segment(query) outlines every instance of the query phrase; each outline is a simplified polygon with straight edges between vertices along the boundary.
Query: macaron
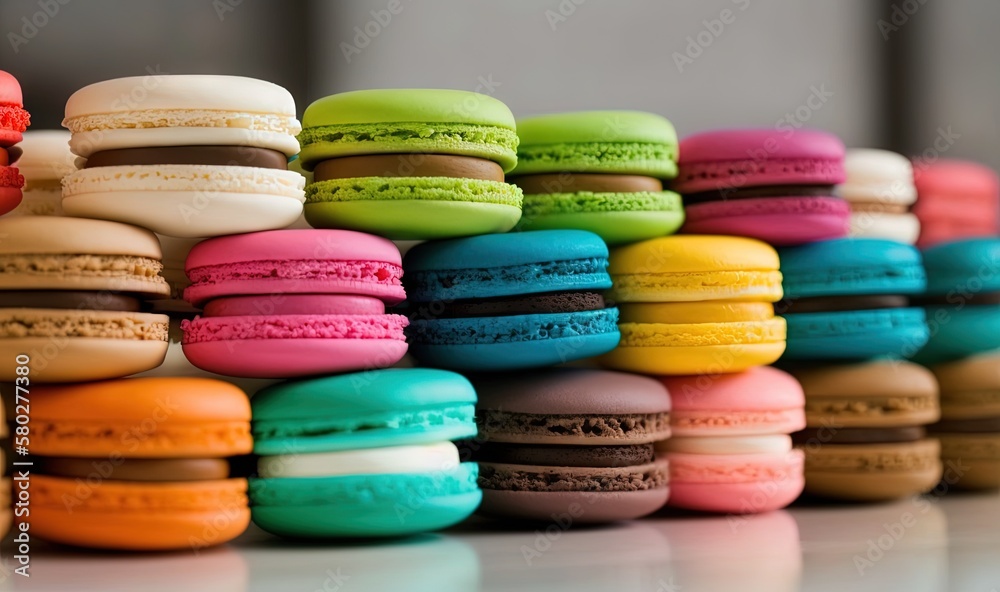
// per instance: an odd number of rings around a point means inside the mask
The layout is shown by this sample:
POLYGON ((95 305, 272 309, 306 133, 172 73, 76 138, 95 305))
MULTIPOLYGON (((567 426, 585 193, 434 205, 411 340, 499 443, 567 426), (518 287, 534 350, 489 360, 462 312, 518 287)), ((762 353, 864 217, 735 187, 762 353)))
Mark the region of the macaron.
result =
POLYGON ((942 159, 934 162, 917 162, 914 171, 918 198, 913 210, 921 223, 921 232, 917 243, 920 248, 925 249, 939 243, 977 237, 996 236, 1000 228, 1000 180, 994 170, 975 162, 942 159))
POLYGON ((845 159, 846 181, 838 188, 838 192, 848 203, 851 209, 850 226, 850 236, 861 238, 882 238, 906 244, 915 244, 920 232, 920 223, 916 215, 909 211, 916 200, 917 194, 913 179, 913 168, 908 158, 893 152, 875 149, 852 149, 847 151, 845 159))
POLYGON ((21 89, 17 80, 7 72, 0 70, 0 216, 16 208, 22 199, 22 188, 25 179, 16 167, 10 165, 17 160, 20 153, 19 148, 11 148, 22 140, 22 134, 28 127, 30 120, 28 112, 24 110, 21 89))
POLYGON ((385 305, 403 301, 401 255, 391 241, 353 231, 312 229, 272 231, 216 238, 196 244, 187 256, 185 271, 191 283, 184 291, 184 298, 193 306, 204 310, 200 316, 182 322, 184 352, 193 365, 213 373, 248 378, 286 378, 385 367, 399 361, 408 350, 403 330, 407 323, 405 316, 385 313, 385 305))
POLYGON ((167 349, 168 316, 143 312, 146 300, 165 297, 170 292, 166 280, 161 276, 160 247, 152 232, 115 222, 46 216, 19 216, 0 219, 0 309, 0 380, 13 382, 21 365, 16 361, 27 356, 31 382, 70 382, 116 378, 153 368, 161 363, 167 349))
POLYGON ((924 261, 928 278, 926 295, 920 301, 925 305, 931 334, 926 346, 913 356, 914 360, 925 365, 938 364, 989 351, 1000 349, 1000 255, 1000 238, 977 238, 938 244, 924 251, 924 261))
POLYGON ((578 368, 562 368, 503 377, 485 377, 475 381, 479 394, 476 417, 481 437, 472 445, 473 457, 480 462, 479 483, 483 490, 483 503, 480 512, 490 516, 538 521, 570 520, 573 524, 610 522, 641 517, 662 508, 669 495, 669 470, 666 462, 655 457, 654 443, 670 437, 670 398, 665 388, 654 379, 624 373, 578 368))
POLYGON ((942 459, 946 466, 944 484, 963 489, 1000 489, 1000 353, 994 352, 934 366, 932 370, 940 386, 941 422, 930 426, 930 433, 940 440, 942 459))
POLYGON ((675 178, 678 143, 673 125, 660 115, 635 111, 589 111, 539 116, 518 121, 518 166, 512 171, 510 180, 524 191, 523 213, 517 228, 522 230, 579 229, 594 232, 609 244, 629 243, 674 233, 685 220, 680 195, 664 189, 662 180, 675 178))
POLYGON ((930 371, 918 365, 901 361, 874 361, 791 370, 805 391, 807 428, 793 435, 796 444, 805 454, 805 492, 816 496, 856 501, 883 501, 915 495, 931 490, 942 477, 941 448, 937 439, 927 437, 925 426, 940 418, 937 383, 930 371))
POLYGON ((159 234, 184 238, 208 237, 283 228, 293 223, 302 213, 304 180, 300 174, 287 170, 287 160, 300 150, 295 136, 300 130, 293 98, 286 89, 265 81, 233 76, 156 74, 143 77, 120 78, 92 84, 74 93, 67 101, 63 125, 73 133, 69 143, 80 170, 63 179, 63 207, 68 215, 120 221, 148 228, 159 234))
POLYGON ((747 238, 715 236, 672 236, 654 239, 614 249, 611 253, 609 270, 615 283, 610 298, 619 305, 621 342, 615 350, 601 358, 601 362, 611 368, 641 373, 670 375, 737 372, 776 361, 785 348, 785 321, 774 316, 772 304, 783 296, 777 252, 767 244, 747 238))
POLYGON ((608 251, 603 241, 593 233, 575 230, 552 230, 505 234, 498 234, 423 243, 409 250, 403 262, 410 320, 408 334, 411 354, 424 365, 459 370, 495 371, 546 366, 595 356, 613 349, 619 341, 618 309, 605 303, 603 292, 612 285, 607 271, 608 251))
POLYGON ((251 452, 250 402, 239 388, 220 381, 190 378, 144 378, 67 385, 35 386, 31 403, 31 450, 36 462, 30 482, 31 501, 29 522, 31 535, 47 541, 83 547, 123 550, 195 550, 224 543, 243 533, 250 521, 246 479, 231 478, 227 457, 251 452))
POLYGON ((783 356, 786 360, 811 359, 823 360, 910 356, 926 344, 929 334, 926 317, 922 309, 910 306, 908 297, 921 294, 927 285, 920 252, 912 246, 881 239, 839 239, 780 250, 785 299, 774 308, 788 323, 788 347, 783 356))
POLYGON ((687 220, 680 231, 687 234, 714 234, 743 236, 762 240, 776 246, 790 246, 847 236, 850 208, 845 201, 836 196, 833 186, 844 181, 844 144, 835 136, 818 130, 800 129, 738 129, 705 132, 686 137, 680 143, 679 173, 671 187, 683 195, 687 220))
POLYGON ((518 139, 513 115, 504 103, 487 95, 456 90, 408 89, 380 89, 341 93, 317 100, 306 109, 303 119, 301 166, 314 176, 306 191, 305 216, 311 225, 318 228, 339 228, 362 231, 400 240, 441 239, 509 231, 521 216, 522 190, 505 182, 504 173, 515 167, 518 139))
POLYGON ((21 154, 15 164, 24 178, 23 197, 21 204, 11 212, 11 215, 63 215, 61 179, 76 170, 75 156, 70 152, 68 142, 71 134, 64 130, 38 130, 23 133, 23 142, 17 146, 21 149, 21 154))
POLYGON ((471 515, 481 501, 476 464, 460 462, 460 452, 452 440, 475 437, 475 392, 468 380, 457 374, 435 369, 391 369, 286 382, 262 390, 253 399, 255 453, 259 455, 258 476, 249 482, 254 524, 278 536, 310 539, 399 536, 441 529, 457 523, 471 515))
POLYGON ((703 511, 736 514, 762 513, 785 507, 797 498, 803 490, 803 452, 794 449, 789 434, 805 428, 804 395, 798 382, 788 374, 772 367, 758 367, 744 372, 711 376, 687 376, 665 377, 661 380, 670 393, 673 411, 671 422, 673 437, 657 445, 657 451, 664 454, 669 463, 672 493, 668 506, 703 511))

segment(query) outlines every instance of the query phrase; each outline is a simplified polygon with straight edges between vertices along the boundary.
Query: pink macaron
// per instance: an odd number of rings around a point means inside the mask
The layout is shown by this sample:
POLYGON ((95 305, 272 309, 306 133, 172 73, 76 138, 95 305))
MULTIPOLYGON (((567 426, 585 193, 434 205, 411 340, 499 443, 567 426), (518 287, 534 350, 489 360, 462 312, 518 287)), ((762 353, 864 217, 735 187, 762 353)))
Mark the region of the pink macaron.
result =
POLYGON ((918 198, 913 210, 920 222, 921 231, 916 245, 923 249, 939 243, 975 237, 996 236, 1000 229, 1000 180, 992 169, 974 162, 954 160, 940 160, 933 163, 915 162, 914 167, 914 177, 918 198))
POLYGON ((836 136, 820 131, 801 129, 744 129, 711 131, 687 137, 680 142, 679 174, 671 187, 684 195, 686 220, 681 232, 689 234, 712 234, 745 236, 762 240, 776 246, 789 246, 842 237, 848 235, 850 206, 834 194, 834 185, 844 182, 844 145, 836 136))
POLYGON ((658 451, 665 452, 669 462, 672 493, 668 505, 679 508, 722 513, 756 513, 770 511, 787 506, 800 495, 804 486, 802 451, 793 448, 789 434, 806 426, 804 390, 791 375, 771 367, 758 367, 742 373, 708 376, 665 377, 661 379, 671 394, 673 408, 671 422, 673 437, 658 446, 658 451))
POLYGON ((403 331, 408 322, 404 316, 385 313, 385 305, 403 301, 401 255, 391 241, 357 232, 338 230, 279 230, 211 239, 194 246, 186 260, 185 271, 191 282, 183 297, 194 306, 203 308, 203 315, 182 323, 184 353, 194 366, 219 374, 250 378, 288 378, 391 366, 402 358, 407 348, 403 331))

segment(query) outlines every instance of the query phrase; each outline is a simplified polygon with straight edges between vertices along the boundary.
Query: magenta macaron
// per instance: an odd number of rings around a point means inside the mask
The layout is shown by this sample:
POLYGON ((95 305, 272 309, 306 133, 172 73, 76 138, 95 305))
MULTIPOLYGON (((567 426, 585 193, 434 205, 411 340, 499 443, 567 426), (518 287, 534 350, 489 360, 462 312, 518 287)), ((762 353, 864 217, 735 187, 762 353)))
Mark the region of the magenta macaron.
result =
POLYGON ((671 187, 684 197, 686 220, 681 232, 689 234, 711 234, 745 236, 762 240, 776 246, 789 246, 846 236, 849 228, 850 205, 834 194, 834 185, 845 182, 844 145, 837 137, 821 131, 802 129, 741 129, 704 132, 687 137, 680 142, 679 174, 671 187))
POLYGON ((771 367, 759 367, 742 373, 707 376, 682 376, 661 378, 672 399, 672 438, 659 444, 656 450, 665 452, 670 466, 671 497, 667 505, 679 508, 724 513, 759 513, 785 507, 800 495, 804 487, 804 458, 801 450, 794 449, 789 434, 805 427, 805 398, 801 386, 791 375, 771 367))
POLYGON ((219 374, 251 378, 287 378, 390 366, 401 359, 407 350, 403 330, 407 323, 405 316, 385 313, 385 305, 399 303, 406 297, 401 283, 402 270, 400 253, 391 241, 350 230, 276 230, 211 239, 194 246, 186 260, 185 271, 192 284, 184 291, 184 298, 204 314, 182 323, 184 353, 194 366, 219 374))

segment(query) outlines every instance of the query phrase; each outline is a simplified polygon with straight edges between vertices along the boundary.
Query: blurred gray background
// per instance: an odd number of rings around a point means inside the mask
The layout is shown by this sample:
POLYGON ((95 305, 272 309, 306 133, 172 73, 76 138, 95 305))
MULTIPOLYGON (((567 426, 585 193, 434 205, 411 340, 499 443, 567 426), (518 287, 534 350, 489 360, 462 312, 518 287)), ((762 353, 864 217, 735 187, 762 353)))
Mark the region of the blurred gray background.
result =
POLYGON ((738 126, 811 125, 838 133, 849 146, 883 147, 914 155, 933 149, 937 136, 947 135, 945 156, 971 158, 1000 168, 997 120, 1000 113, 1000 1, 987 0, 381 0, 1 0, 0 5, 0 66, 20 79, 35 129, 58 126, 67 96, 89 82, 147 72, 240 74, 269 80, 287 87, 296 97, 300 113, 311 100, 336 92, 374 87, 422 87, 476 90, 499 97, 519 116, 576 109, 631 108, 657 112, 672 120, 681 135, 715 127, 738 126))

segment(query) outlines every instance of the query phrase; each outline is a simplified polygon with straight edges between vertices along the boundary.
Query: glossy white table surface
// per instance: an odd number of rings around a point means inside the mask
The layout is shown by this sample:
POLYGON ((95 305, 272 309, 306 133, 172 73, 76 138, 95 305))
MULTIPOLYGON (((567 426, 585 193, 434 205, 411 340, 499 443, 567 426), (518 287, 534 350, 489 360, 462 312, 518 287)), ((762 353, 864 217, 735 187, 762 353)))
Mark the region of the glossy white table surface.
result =
POLYGON ((1000 591, 1000 495, 988 494, 914 499, 876 506, 799 506, 765 515, 730 518, 664 514, 636 522, 600 528, 505 529, 490 521, 478 520, 443 533, 377 544, 321 546, 291 544, 254 529, 229 546, 197 554, 129 555, 72 552, 35 542, 29 579, 11 574, 13 551, 9 541, 2 546, 6 572, 0 590, 228 592, 235 591, 401 591, 474 592, 478 590, 584 592, 791 591, 1000 591))

